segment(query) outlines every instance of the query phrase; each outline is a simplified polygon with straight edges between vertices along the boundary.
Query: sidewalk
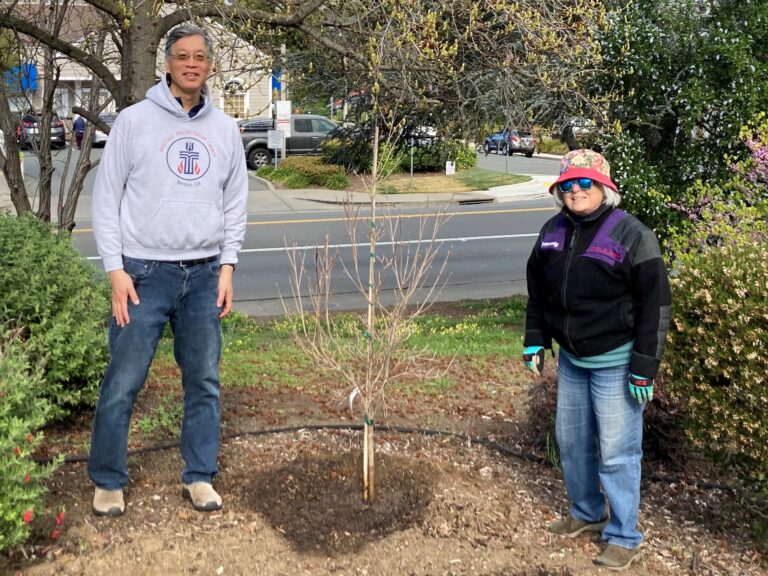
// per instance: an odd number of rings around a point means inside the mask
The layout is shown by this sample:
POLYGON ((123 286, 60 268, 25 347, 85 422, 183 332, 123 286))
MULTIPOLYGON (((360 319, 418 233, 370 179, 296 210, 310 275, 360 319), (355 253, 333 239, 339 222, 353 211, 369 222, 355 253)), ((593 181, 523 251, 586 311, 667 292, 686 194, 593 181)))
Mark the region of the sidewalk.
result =
MULTIPOLYGON (((260 178, 251 173, 249 177, 252 183, 249 196, 249 213, 270 213, 290 211, 307 211, 337 209, 339 205, 349 202, 358 205, 368 205, 370 201, 369 194, 362 192, 338 191, 318 188, 308 189, 275 189, 271 182, 260 178)), ((483 191, 456 193, 377 194, 377 205, 390 207, 464 205, 512 202, 516 201, 550 199, 548 188, 553 180, 553 175, 532 175, 530 182, 496 187, 483 191)))
POLYGON ((10 190, 7 184, 4 174, 0 170, 0 214, 10 212, 15 214, 15 210, 11 201, 10 190))

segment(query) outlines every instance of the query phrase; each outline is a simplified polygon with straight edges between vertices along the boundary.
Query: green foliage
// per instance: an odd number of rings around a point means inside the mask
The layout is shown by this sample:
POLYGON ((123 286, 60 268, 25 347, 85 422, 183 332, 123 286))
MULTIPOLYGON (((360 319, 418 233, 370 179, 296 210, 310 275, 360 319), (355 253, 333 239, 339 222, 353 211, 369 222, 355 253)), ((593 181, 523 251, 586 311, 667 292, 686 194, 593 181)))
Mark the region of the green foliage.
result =
POLYGON ((675 309, 669 340, 669 350, 666 356, 672 391, 686 405, 686 430, 693 445, 712 457, 725 471, 734 470, 742 482, 756 486, 768 495, 768 429, 765 425, 765 415, 768 411, 768 393, 765 386, 768 363, 765 346, 768 340, 768 249, 763 239, 740 242, 727 241, 717 246, 705 246, 682 256, 679 273, 672 283, 675 309))
POLYGON ((325 180, 325 187, 332 190, 343 190, 349 187, 350 183, 346 175, 340 173, 336 174, 329 175, 325 180))
POLYGON ((266 179, 270 179, 270 175, 275 171, 275 167, 271 165, 264 165, 256 170, 255 175, 266 179))
MULTIPOLYGON (((671 394, 685 407, 685 429, 694 446, 709 456, 727 472, 733 471, 743 484, 768 494, 768 428, 765 424, 768 402, 765 380, 768 364, 765 348, 768 337, 768 204, 764 196, 744 194, 744 178, 768 152, 768 146, 762 145, 752 150, 750 159, 737 163, 730 178, 718 186, 699 183, 689 192, 698 209, 687 212, 690 222, 686 230, 674 239, 673 247, 677 258, 672 286, 674 306, 666 362, 671 394)), ((768 125, 762 124, 755 140, 768 142, 768 125)))
POLYGON ((178 438, 180 434, 183 411, 183 399, 178 397, 178 395, 172 392, 162 396, 158 404, 154 406, 151 414, 143 417, 136 422, 137 428, 147 437, 152 437, 156 436, 165 437, 178 438))
MULTIPOLYGON (((608 120, 630 135, 638 150, 635 156, 644 160, 649 172, 638 160, 623 167, 624 155, 611 158, 613 167, 627 174, 634 171, 639 191, 644 180, 654 191, 679 203, 689 187, 698 179, 710 180, 727 175, 727 165, 722 162, 723 156, 736 154, 738 130, 757 112, 763 110, 768 99, 768 4, 764 2, 741 2, 733 0, 714 2, 651 0, 641 3, 611 1, 606 4, 614 11, 610 14, 611 30, 601 37, 605 71, 592 86, 597 88, 595 95, 612 99, 608 120), (698 10, 705 5, 708 13, 698 10)), ((654 216, 651 208, 647 222, 654 226, 663 222, 654 216)))
POLYGON ((0 321, 18 329, 32 364, 42 369, 46 396, 54 407, 51 416, 55 418, 64 416, 81 403, 94 403, 107 358, 106 324, 109 308, 109 288, 103 277, 97 277, 95 271, 74 248, 68 236, 56 234, 49 226, 29 217, 0 216, 0 321))
MULTIPOLYGON (((411 163, 411 152, 413 152, 413 171, 443 171, 447 160, 455 160, 457 171, 475 167, 477 160, 477 155, 473 148, 461 140, 420 138, 416 140, 412 148, 407 140, 401 139, 381 144, 380 155, 382 162, 378 170, 384 179, 395 170, 410 171, 411 163)), ((323 145, 324 159, 327 163, 343 166, 349 171, 361 173, 371 173, 372 151, 371 145, 373 132, 370 126, 364 125, 338 130, 334 138, 326 140, 323 145)))
POLYGON ((675 227, 680 225, 680 219, 669 206, 671 200, 669 187, 661 171, 645 158, 642 140, 635 136, 625 133, 613 138, 607 143, 603 152, 610 163, 612 180, 618 184, 622 199, 621 207, 641 220, 656 233, 662 244, 672 233, 675 227))
MULTIPOLYGON (((477 162, 477 155, 473 148, 461 141, 455 140, 437 140, 414 147, 413 160, 414 171, 444 171, 446 160, 453 160, 457 171, 465 170, 474 167, 477 162)), ((410 151, 406 145, 402 169, 410 170, 410 151)))
POLYGON ((14 548, 24 543, 29 535, 32 522, 43 509, 42 497, 46 490, 44 482, 53 472, 55 465, 39 466, 30 456, 42 440, 42 433, 37 432, 45 423, 51 407, 43 394, 45 385, 39 370, 33 370, 20 342, 0 326, 0 552, 14 548))
POLYGON ((545 137, 541 137, 537 142, 537 152, 542 153, 559 154, 563 155, 569 151, 567 145, 558 139, 545 137))
POLYGON ((265 172, 257 171, 257 174, 273 181, 281 181, 289 188, 305 188, 311 186, 317 186, 335 189, 345 189, 348 185, 341 186, 346 180, 346 175, 341 167, 325 164, 320 157, 312 156, 290 156, 281 161, 277 169, 265 172))
POLYGON ((285 186, 290 189, 296 189, 307 188, 311 183, 309 178, 304 174, 295 172, 287 175, 282 181, 285 186))

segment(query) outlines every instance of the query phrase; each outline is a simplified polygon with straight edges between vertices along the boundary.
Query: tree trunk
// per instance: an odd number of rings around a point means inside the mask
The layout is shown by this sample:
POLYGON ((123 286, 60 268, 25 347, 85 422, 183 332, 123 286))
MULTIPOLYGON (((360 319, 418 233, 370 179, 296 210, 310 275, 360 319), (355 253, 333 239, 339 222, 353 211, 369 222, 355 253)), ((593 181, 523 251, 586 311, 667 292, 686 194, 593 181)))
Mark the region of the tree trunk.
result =
POLYGON ((9 186, 11 199, 17 214, 31 212, 32 210, 26 190, 20 163, 20 158, 15 129, 15 123, 11 113, 5 81, 0 83, 0 128, 3 134, 5 155, 0 151, 0 166, 9 186))
POLYGON ((157 17, 154 10, 148 9, 142 2, 142 6, 134 9, 130 21, 130 25, 125 31, 122 37, 123 43, 121 54, 121 78, 119 91, 116 97, 116 107, 120 110, 144 99, 147 90, 156 83, 156 64, 158 45, 158 41, 156 37, 157 17))

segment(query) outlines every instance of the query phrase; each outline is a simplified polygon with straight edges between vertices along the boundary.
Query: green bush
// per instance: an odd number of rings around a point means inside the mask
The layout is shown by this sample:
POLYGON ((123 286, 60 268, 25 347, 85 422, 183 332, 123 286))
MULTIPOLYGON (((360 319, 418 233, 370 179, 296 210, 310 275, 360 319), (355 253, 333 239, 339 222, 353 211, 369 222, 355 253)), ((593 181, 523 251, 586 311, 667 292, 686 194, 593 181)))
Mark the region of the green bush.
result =
POLYGON ((671 199, 669 187, 663 180, 661 173, 656 167, 645 159, 642 143, 638 138, 624 133, 617 136, 611 136, 606 144, 603 153, 610 162, 612 180, 617 184, 622 198, 621 208, 634 215, 655 232, 661 243, 665 244, 677 227, 681 225, 682 219, 669 205, 671 199))
POLYGON ((540 153, 547 153, 565 155, 568 151, 568 146, 563 142, 561 140, 547 137, 541 137, 537 142, 537 151, 540 153))
POLYGON ((0 216, 0 322, 19 330, 32 365, 42 369, 46 395, 53 407, 52 417, 60 418, 82 403, 95 404, 99 384, 108 359, 106 325, 110 307, 110 291, 106 281, 74 248, 68 236, 59 235, 49 226, 29 217, 0 216))
POLYGON ((672 245, 676 259, 673 282, 673 310, 666 361, 670 390, 684 409, 684 427, 691 442, 726 472, 733 472, 742 484, 768 496, 768 428, 764 419, 768 410, 768 392, 766 388, 768 328, 768 202, 765 193, 768 172, 758 168, 768 166, 768 122, 750 128, 749 142, 751 157, 732 165, 732 176, 720 185, 699 183, 687 192, 692 201, 683 213, 691 219, 684 232, 675 237, 672 245))
POLYGON ((725 235, 724 226, 718 226, 714 234, 708 233, 696 249, 680 253, 676 276, 672 282, 674 306, 666 362, 671 391, 685 408, 685 429, 694 446, 709 456, 726 471, 734 470, 739 480, 768 494, 768 428, 765 424, 765 415, 768 411, 768 393, 766 389, 768 324, 768 234, 761 238, 725 235))
POLYGON ((297 189, 309 187, 311 183, 308 177, 301 173, 295 172, 288 175, 283 179, 283 183, 287 188, 292 189, 297 189))
POLYGON ((304 188, 312 185, 329 188, 329 182, 336 186, 347 177, 343 169, 339 166, 325 164, 319 156, 290 156, 281 161, 277 169, 267 176, 269 179, 282 181, 288 188, 304 188))
POLYGON ((255 175, 262 178, 270 179, 270 175, 275 171, 275 167, 271 165, 264 165, 256 170, 255 175))
POLYGON ((45 423, 51 407, 43 395, 44 383, 39 371, 33 371, 18 339, 12 337, 6 332, 0 332, 0 551, 10 550, 24 543, 28 537, 35 516, 40 514, 43 508, 42 497, 45 491, 44 481, 53 473, 55 465, 41 466, 32 460, 30 455, 41 442, 42 434, 37 432, 45 423))
POLYGON ((372 158, 372 149, 373 129, 368 123, 347 128, 341 128, 336 130, 333 137, 324 141, 321 147, 323 151, 323 161, 327 164, 341 166, 348 172, 367 173, 370 169, 372 158))
POLYGON ((326 178, 325 187, 332 190, 344 190, 348 188, 350 184, 349 180, 345 174, 338 173, 331 175, 326 178))

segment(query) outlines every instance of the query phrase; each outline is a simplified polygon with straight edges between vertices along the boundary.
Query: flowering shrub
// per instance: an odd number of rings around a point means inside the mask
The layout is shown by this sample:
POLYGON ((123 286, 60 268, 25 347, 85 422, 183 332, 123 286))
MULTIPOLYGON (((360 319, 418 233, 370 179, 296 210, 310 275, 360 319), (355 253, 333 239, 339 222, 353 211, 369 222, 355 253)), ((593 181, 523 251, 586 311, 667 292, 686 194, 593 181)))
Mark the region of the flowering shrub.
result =
POLYGON ((670 191, 659 169, 645 159, 642 141, 626 132, 611 137, 603 152, 610 163, 612 179, 618 186, 622 197, 621 208, 634 215, 655 232, 662 245, 681 220, 669 206, 670 198, 670 191))
POLYGON ((733 165, 733 177, 720 186, 698 184, 691 191, 691 197, 698 200, 690 214, 688 230, 674 239, 675 273, 672 281, 673 310, 666 361, 671 393, 685 408, 685 431, 694 445, 727 470, 734 470, 740 482, 768 493, 768 429, 765 425, 765 415, 768 411, 768 390, 766 384, 768 357, 765 347, 768 342, 768 227, 765 185, 753 169, 765 158, 768 124, 763 124, 758 137, 751 140, 762 144, 751 147, 751 158, 733 165))
POLYGON ((42 496, 45 490, 43 482, 53 471, 54 466, 39 466, 29 457, 41 440, 42 434, 38 432, 45 422, 50 406, 42 395, 44 384, 40 374, 32 371, 20 343, 6 334, 0 333, 0 551, 11 549, 25 542, 36 516, 42 509, 42 496))
POLYGON ((109 316, 109 288, 104 277, 98 278, 95 269, 77 252, 68 236, 57 234, 51 227, 28 216, 19 217, 0 215, 0 323, 8 323, 18 329, 31 363, 42 368, 42 376, 46 382, 45 393, 53 407, 50 418, 62 417, 79 404, 94 403, 107 358, 106 322, 109 316))

